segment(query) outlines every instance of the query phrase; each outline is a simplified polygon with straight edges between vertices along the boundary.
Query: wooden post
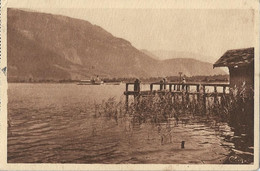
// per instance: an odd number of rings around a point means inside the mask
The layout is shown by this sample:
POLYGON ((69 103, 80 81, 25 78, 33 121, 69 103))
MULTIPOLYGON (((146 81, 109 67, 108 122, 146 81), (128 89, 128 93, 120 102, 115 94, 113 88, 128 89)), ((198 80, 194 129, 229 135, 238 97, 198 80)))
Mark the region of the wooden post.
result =
POLYGON ((137 106, 136 105, 137 109, 136 107, 137 111, 139 109, 140 97, 140 93, 138 93, 135 98, 137 106))
POLYGON ((226 86, 223 86, 223 93, 221 97, 221 102, 222 112, 224 109, 225 105, 224 98, 226 101, 226 95, 225 97, 226 93, 226 86))
POLYGON ((169 84, 169 91, 172 92, 172 84, 169 84))
POLYGON ((162 91, 163 87, 163 81, 160 81, 160 91, 162 91))
POLYGON ((189 93, 190 92, 186 91, 186 106, 187 108, 185 109, 189 109, 189 105, 191 104, 189 104, 190 100, 189 93))
POLYGON ((135 105, 136 109, 137 111, 139 107, 139 105, 138 105, 140 101, 139 97, 140 99, 140 83, 139 79, 136 79, 135 83, 134 81, 134 100, 136 107, 135 105))
POLYGON ((150 86, 150 90, 152 93, 153 89, 153 83, 151 83, 150 86))
POLYGON ((129 99, 128 90, 128 85, 130 84, 126 83, 126 93, 125 91, 126 95, 125 93, 126 97, 125 102, 126 111, 128 111, 128 103, 129 99))
POLYGON ((182 106, 184 110, 185 108, 185 100, 184 96, 186 95, 186 92, 183 91, 183 86, 185 85, 182 85, 181 95, 182 101, 182 106))
POLYGON ((126 111, 128 111, 128 106, 129 96, 130 95, 126 94, 126 99, 125 103, 126 107, 126 111))
POLYGON ((197 92, 199 92, 199 88, 200 88, 198 84, 197 86, 197 90, 196 88, 197 92))
POLYGON ((186 85, 186 102, 189 103, 189 85, 186 85))
POLYGON ((140 92, 140 82, 137 78, 136 81, 134 83, 134 91, 136 92, 140 92))
POLYGON ((182 93, 182 102, 184 106, 184 93, 182 93))
POLYGON ((134 83, 134 92, 135 90, 134 94, 134 98, 136 101, 136 97, 139 96, 140 92, 140 82, 137 78, 136 81, 134 83))
POLYGON ((196 88, 197 96, 197 102, 199 102, 200 98, 200 85, 197 85, 197 90, 196 88))
POLYGON ((217 86, 214 86, 214 101, 215 105, 218 99, 217 98, 217 86))
POLYGON ((206 94, 205 85, 203 85, 203 104, 204 110, 204 114, 206 114, 206 94))
POLYGON ((126 83, 126 93, 128 90, 128 85, 130 84, 126 83))

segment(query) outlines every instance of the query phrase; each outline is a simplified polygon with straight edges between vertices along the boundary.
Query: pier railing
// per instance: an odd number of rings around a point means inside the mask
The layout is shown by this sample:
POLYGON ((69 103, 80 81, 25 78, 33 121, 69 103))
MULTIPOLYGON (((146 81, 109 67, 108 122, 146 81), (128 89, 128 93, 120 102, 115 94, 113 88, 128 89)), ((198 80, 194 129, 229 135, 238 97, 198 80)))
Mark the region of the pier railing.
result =
POLYGON ((197 100, 202 99, 205 112, 206 112, 206 108, 207 98, 209 97, 213 97, 215 102, 217 101, 219 97, 221 97, 220 99, 229 94, 229 84, 227 83, 188 83, 168 82, 150 83, 150 90, 141 90, 140 83, 141 82, 136 82, 132 83, 126 83, 126 92, 125 90, 124 94, 126 97, 126 108, 128 109, 129 96, 134 96, 135 100, 141 98, 139 97, 152 96, 156 94, 161 95, 171 94, 175 99, 175 95, 182 96, 182 100, 183 102, 185 97, 189 102, 189 97, 190 95, 197 96, 197 100), (154 89, 154 85, 159 85, 159 89, 154 89), (129 86, 133 86, 133 90, 129 90, 129 86), (213 92, 208 91, 209 89, 213 90, 213 92), (222 88, 219 92, 218 88, 222 88), (193 88, 193 91, 191 91, 191 88, 193 88))

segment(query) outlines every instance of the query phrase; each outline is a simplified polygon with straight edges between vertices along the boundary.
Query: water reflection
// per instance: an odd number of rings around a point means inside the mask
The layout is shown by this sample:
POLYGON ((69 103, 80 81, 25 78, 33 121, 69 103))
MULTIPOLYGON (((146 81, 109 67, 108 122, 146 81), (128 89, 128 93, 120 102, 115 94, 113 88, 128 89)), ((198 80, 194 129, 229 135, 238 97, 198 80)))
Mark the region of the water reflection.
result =
MULTIPOLYGON (((173 117, 161 120, 155 123, 148 119, 142 121, 133 115, 127 115, 120 106, 114 111, 109 107, 109 103, 102 102, 102 98, 98 99, 93 94, 94 91, 107 91, 108 87, 93 87, 91 88, 82 86, 70 85, 29 85, 23 84, 19 85, 9 86, 8 95, 9 100, 8 107, 8 114, 10 118, 10 125, 8 129, 8 162, 13 163, 145 163, 159 163, 164 164, 168 163, 175 164, 195 163, 199 164, 206 163, 249 163, 253 162, 253 148, 252 139, 247 138, 251 135, 246 133, 248 128, 238 132, 236 125, 230 127, 228 123, 220 122, 215 118, 189 115, 181 116, 177 119, 173 117), (102 104, 107 108, 101 108, 102 104), (184 148, 182 148, 182 142, 184 142, 184 148), (73 92, 69 91, 73 88, 73 92)), ((117 89, 124 89, 124 86, 114 88, 111 86, 106 97, 114 97, 117 101, 121 95, 117 89)))

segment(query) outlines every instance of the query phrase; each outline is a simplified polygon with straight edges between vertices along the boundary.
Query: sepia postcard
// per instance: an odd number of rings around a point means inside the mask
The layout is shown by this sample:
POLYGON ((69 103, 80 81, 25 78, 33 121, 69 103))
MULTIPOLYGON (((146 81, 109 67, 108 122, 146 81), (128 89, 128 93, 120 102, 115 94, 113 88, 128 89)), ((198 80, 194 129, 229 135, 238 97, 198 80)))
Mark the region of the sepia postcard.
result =
POLYGON ((196 0, 166 0, 162 1, 144 0, 2 0, 1 6, 0 111, 0 170, 257 170, 259 166, 259 2, 255 0, 220 0, 216 1, 196 0))

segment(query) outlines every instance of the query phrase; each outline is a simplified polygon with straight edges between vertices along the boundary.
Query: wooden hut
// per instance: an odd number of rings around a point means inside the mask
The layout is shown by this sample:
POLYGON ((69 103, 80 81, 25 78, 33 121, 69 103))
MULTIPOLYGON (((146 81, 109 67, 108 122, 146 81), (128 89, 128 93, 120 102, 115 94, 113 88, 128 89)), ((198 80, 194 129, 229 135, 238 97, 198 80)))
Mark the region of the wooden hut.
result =
POLYGON ((230 76, 230 88, 239 87, 244 83, 245 83, 246 87, 254 88, 254 49, 252 46, 251 48, 239 49, 229 50, 226 52, 224 54, 213 66, 214 67, 228 67, 230 76))

